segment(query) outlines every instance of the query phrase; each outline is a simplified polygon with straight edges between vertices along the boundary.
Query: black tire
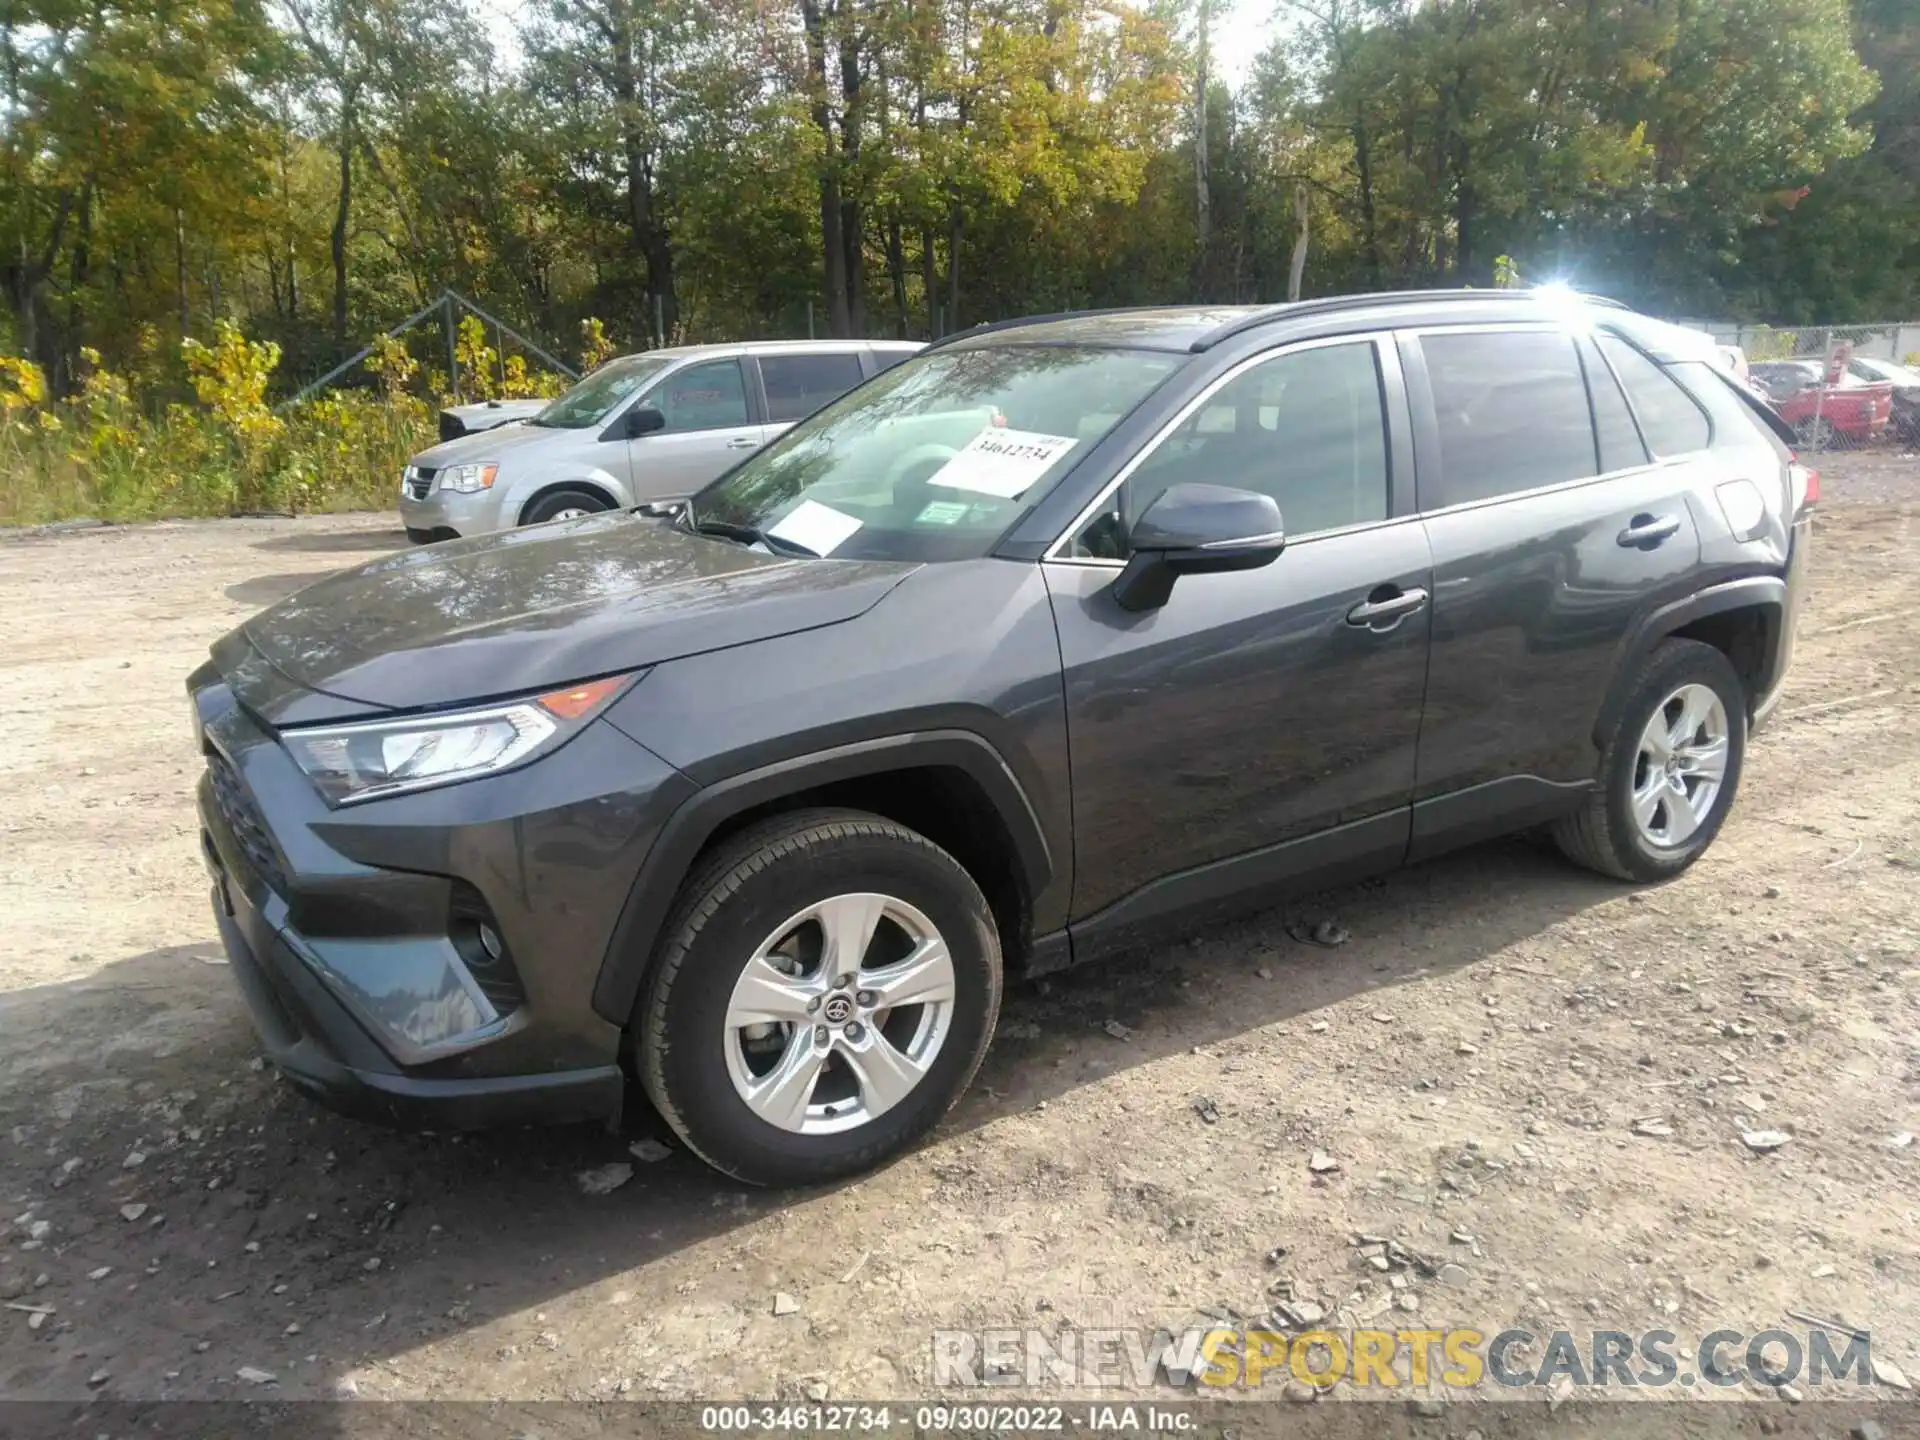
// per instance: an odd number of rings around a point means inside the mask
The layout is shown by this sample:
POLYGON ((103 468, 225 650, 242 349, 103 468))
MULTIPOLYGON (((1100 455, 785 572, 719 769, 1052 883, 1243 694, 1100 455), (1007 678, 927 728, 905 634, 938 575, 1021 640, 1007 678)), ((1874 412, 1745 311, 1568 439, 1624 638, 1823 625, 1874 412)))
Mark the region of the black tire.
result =
POLYGON ((410 543, 417 545, 431 544, 442 538, 439 532, 432 529, 412 527, 405 527, 405 533, 410 543))
POLYGON ((565 510, 576 509, 589 513, 598 513, 612 508, 606 498, 594 492, 583 489, 565 488, 541 496, 528 506, 522 517, 521 524, 526 525, 544 523, 553 519, 565 510))
POLYGON ((983 1059, 997 1019, 1002 987, 1002 954, 992 911, 972 878, 951 856, 916 831, 860 811, 816 809, 775 817, 726 840, 699 863, 683 887, 630 1025, 635 1071, 651 1103, 688 1147, 715 1168, 752 1185, 814 1185, 863 1171, 908 1148, 930 1131, 968 1086, 983 1059), (924 913, 945 940, 954 967, 955 1001, 946 1039, 922 1079, 903 1100, 858 1127, 838 1134, 810 1135, 779 1128, 752 1111, 733 1086, 722 1041, 729 1000, 748 959, 780 920, 834 894, 871 891, 891 895, 924 913))
POLYGON ((1622 881, 1651 882, 1670 878, 1688 867, 1712 844, 1734 800, 1742 771, 1747 728, 1748 700, 1744 685, 1725 654, 1712 646, 1691 640, 1670 640, 1657 647, 1636 676, 1628 699, 1602 749, 1600 785, 1581 809, 1557 822, 1553 834, 1558 847, 1570 860, 1622 881), (1631 799, 1642 734, 1654 711, 1686 683, 1707 686, 1720 698, 1728 720, 1728 753, 1720 789, 1702 823, 1683 843, 1669 847, 1652 845, 1631 816, 1631 799))

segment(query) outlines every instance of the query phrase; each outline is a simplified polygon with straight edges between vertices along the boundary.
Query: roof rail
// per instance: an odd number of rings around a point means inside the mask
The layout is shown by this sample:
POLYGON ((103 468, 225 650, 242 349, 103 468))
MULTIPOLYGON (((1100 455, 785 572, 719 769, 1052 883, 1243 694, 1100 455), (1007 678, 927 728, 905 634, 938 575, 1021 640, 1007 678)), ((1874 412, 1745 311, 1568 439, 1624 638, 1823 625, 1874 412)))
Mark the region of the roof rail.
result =
POLYGON ((971 338, 1013 328, 1079 318, 1092 315, 1111 315, 1168 309, 1167 305, 1142 305, 1064 311, 1022 316, 982 323, 942 336, 925 345, 921 353, 946 346, 961 339, 971 338))
MULTIPOLYGON (((1519 289, 1454 289, 1434 290, 1383 291, 1271 305, 1256 312, 1218 327, 1191 343, 1190 353, 1201 353, 1233 337, 1281 319, 1370 307, 1397 302, 1538 301, 1539 291, 1519 289)), ((1629 308, 1620 301, 1577 293, 1571 297, 1586 303, 1618 309, 1629 308)))

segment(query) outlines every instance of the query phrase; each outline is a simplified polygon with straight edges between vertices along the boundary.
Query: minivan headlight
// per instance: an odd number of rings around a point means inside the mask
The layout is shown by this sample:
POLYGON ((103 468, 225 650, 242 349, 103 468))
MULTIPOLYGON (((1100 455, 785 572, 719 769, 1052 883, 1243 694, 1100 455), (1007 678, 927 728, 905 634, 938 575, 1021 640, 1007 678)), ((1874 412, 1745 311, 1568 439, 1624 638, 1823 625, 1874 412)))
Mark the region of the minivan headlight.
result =
POLYGON ((470 709, 330 726, 291 728, 281 732, 282 743, 330 805, 338 806, 443 785, 509 770, 559 746, 586 725, 643 671, 602 678, 545 694, 470 709))
POLYGON ((441 489, 462 493, 475 493, 492 487, 499 467, 497 463, 468 463, 445 468, 439 472, 438 484, 441 489))

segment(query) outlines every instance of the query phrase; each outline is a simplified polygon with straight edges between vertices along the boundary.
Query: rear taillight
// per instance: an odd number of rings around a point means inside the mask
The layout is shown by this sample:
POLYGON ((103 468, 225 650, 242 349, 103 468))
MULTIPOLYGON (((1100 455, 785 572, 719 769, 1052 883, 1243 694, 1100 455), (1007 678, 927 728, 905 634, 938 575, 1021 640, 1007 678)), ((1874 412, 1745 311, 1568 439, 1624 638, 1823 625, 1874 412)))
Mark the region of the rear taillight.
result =
POLYGON ((1792 492, 1797 497, 1795 510, 1809 508, 1818 502, 1820 494, 1819 475, 1817 470, 1800 462, 1797 456, 1790 454, 1789 472, 1792 492))

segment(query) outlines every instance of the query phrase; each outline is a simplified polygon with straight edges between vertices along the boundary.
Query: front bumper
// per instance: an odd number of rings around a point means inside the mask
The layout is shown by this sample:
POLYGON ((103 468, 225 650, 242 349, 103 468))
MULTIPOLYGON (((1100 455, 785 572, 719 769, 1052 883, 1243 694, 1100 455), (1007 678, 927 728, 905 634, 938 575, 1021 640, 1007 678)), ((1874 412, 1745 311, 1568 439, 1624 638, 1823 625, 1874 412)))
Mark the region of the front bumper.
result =
POLYGON ((560 749, 515 772, 331 811, 273 736, 251 718, 209 665, 191 680, 199 740, 209 765, 198 786, 202 854, 212 879, 215 918, 235 976, 269 1059, 299 1088, 338 1110, 391 1124, 441 1129, 618 1118, 625 1090, 619 1030, 592 1011, 592 993, 622 905, 662 820, 692 786, 677 772, 608 725, 590 725, 560 749), (500 943, 505 963, 473 949, 474 916, 484 916, 500 943))
POLYGON ((436 538, 462 537, 489 533, 500 528, 498 483, 493 490, 466 493, 440 490, 437 481, 424 499, 416 499, 403 487, 397 504, 403 524, 409 531, 429 534, 436 538))
POLYGON ((411 1076, 397 1071, 343 1006, 328 994, 282 937, 263 928, 231 898, 232 880, 216 873, 212 899, 216 921, 229 962, 269 1061, 299 1090, 342 1114, 400 1128, 451 1130, 618 1119, 625 1090, 624 1073, 614 1064, 544 1074, 450 1079, 411 1076))

